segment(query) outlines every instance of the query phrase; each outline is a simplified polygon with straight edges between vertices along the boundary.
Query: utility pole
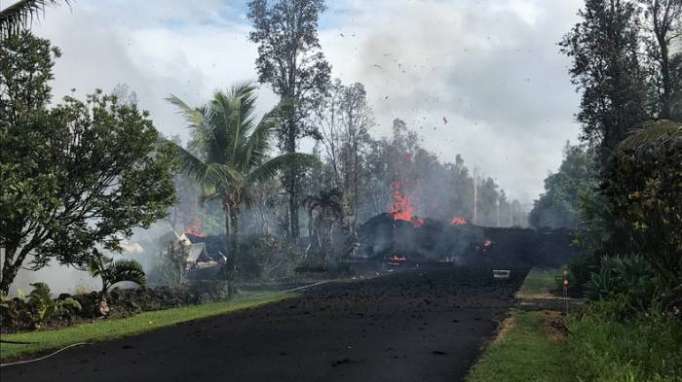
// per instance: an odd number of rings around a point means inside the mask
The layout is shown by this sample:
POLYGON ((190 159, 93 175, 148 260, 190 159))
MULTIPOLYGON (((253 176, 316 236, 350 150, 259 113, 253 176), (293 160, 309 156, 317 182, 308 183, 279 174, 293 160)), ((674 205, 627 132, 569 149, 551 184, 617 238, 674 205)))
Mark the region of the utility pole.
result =
POLYGON ((478 191, 478 178, 477 171, 476 167, 474 167, 473 172, 473 190, 474 194, 473 207, 473 223, 476 224, 478 223, 477 213, 478 191))
POLYGON ((500 227, 500 202, 499 198, 497 199, 496 200, 496 226, 499 227, 500 227))

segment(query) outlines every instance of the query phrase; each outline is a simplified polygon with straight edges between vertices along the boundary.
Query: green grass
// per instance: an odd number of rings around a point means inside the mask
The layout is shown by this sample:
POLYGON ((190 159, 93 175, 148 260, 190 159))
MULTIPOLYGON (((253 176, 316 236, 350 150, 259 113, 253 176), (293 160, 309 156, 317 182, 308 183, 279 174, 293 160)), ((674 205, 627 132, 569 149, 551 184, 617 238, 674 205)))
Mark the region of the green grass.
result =
POLYGON ((583 381, 608 382, 632 381, 637 382, 667 382, 682 381, 682 323, 677 319, 657 313, 641 314, 624 321, 615 320, 608 312, 614 308, 609 302, 594 302, 582 316, 569 320, 570 336, 569 346, 577 376, 583 381))
POLYGON ((496 382, 500 381, 511 382, 548 381, 559 382, 576 380, 571 377, 570 362, 566 352, 567 346, 565 342, 551 339, 547 334, 545 328, 545 313, 539 311, 529 312, 514 311, 510 319, 512 323, 494 343, 490 344, 485 353, 472 370, 466 381, 471 382, 496 382))
POLYGON ((30 342, 37 342, 34 344, 25 345, 0 343, 0 360, 5 361, 34 353, 43 352, 79 342, 92 342, 103 341, 133 335, 184 322, 224 314, 242 309, 251 308, 292 297, 296 294, 280 292, 260 292, 241 295, 230 302, 220 302, 141 313, 137 315, 121 319, 103 320, 91 323, 85 323, 61 329, 28 332, 5 335, 1 335, 3 340, 30 342))
POLYGON ((557 288, 555 277, 561 274, 561 270, 557 269, 545 269, 533 268, 529 273, 522 286, 517 294, 517 297, 530 299, 537 298, 553 298, 551 291, 557 288))

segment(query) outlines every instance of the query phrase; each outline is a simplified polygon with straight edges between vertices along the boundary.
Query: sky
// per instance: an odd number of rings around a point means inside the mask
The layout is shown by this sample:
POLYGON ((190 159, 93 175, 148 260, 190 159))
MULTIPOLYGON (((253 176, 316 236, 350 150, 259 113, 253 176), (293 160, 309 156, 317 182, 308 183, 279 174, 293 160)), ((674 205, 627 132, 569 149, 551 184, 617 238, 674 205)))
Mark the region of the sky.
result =
MULTIPOLYGON (((438 154, 442 161, 452 161, 459 152, 467 165, 493 178, 504 188, 508 196, 528 205, 543 191, 543 179, 558 168, 566 140, 577 141, 579 127, 574 118, 580 100, 566 73, 571 61, 559 53, 557 43, 576 21, 583 0, 333 0, 319 22, 321 46, 332 67, 332 75, 346 83, 363 82, 378 124, 371 130, 376 137, 389 135, 393 118, 401 118, 422 135, 424 147, 438 154)), ((123 83, 136 93, 139 105, 150 112, 156 126, 163 134, 187 137, 189 132, 180 116, 164 99, 173 93, 192 105, 203 105, 215 91, 243 81, 256 81, 256 46, 247 39, 250 25, 246 17, 246 0, 75 0, 69 6, 48 7, 44 17, 32 25, 36 34, 48 38, 62 50, 63 56, 57 60, 53 85, 55 100, 73 92, 80 97, 97 89, 110 90, 123 83)), ((264 85, 259 90, 258 111, 262 113, 272 107, 278 98, 264 85)))

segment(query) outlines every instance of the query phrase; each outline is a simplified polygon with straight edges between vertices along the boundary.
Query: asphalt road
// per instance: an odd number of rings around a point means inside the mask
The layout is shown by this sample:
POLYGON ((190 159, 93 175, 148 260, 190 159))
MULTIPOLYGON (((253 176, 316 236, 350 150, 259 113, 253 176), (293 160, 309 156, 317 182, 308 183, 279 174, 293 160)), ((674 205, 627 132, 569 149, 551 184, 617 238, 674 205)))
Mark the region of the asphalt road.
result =
POLYGON ((513 272, 510 281, 494 281, 488 271, 461 268, 402 272, 369 280, 326 284, 307 290, 302 297, 238 313, 181 324, 138 336, 73 349, 41 362, 0 369, 1 382, 24 381, 72 382, 77 381, 353 381, 461 381, 481 351, 481 347, 494 335, 499 321, 513 302, 513 294, 523 280, 526 272, 513 272))

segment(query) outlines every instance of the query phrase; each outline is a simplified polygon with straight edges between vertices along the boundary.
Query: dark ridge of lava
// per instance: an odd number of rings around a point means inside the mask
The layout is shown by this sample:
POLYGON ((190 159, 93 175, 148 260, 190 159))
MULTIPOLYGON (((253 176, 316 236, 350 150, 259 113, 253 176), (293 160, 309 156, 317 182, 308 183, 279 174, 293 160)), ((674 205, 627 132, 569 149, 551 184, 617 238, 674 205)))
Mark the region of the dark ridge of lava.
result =
POLYGON ((361 253, 364 257, 379 259, 391 256, 404 256, 412 261, 446 261, 464 265, 484 265, 498 267, 518 266, 522 267, 541 266, 556 266, 566 263, 568 259, 577 254, 578 250, 571 245, 574 238, 574 232, 565 229, 551 230, 538 230, 514 227, 501 228, 495 227, 485 227, 469 224, 451 224, 425 217, 422 224, 399 220, 394 220, 392 214, 384 213, 372 218, 359 227, 359 235, 361 243, 361 253))

